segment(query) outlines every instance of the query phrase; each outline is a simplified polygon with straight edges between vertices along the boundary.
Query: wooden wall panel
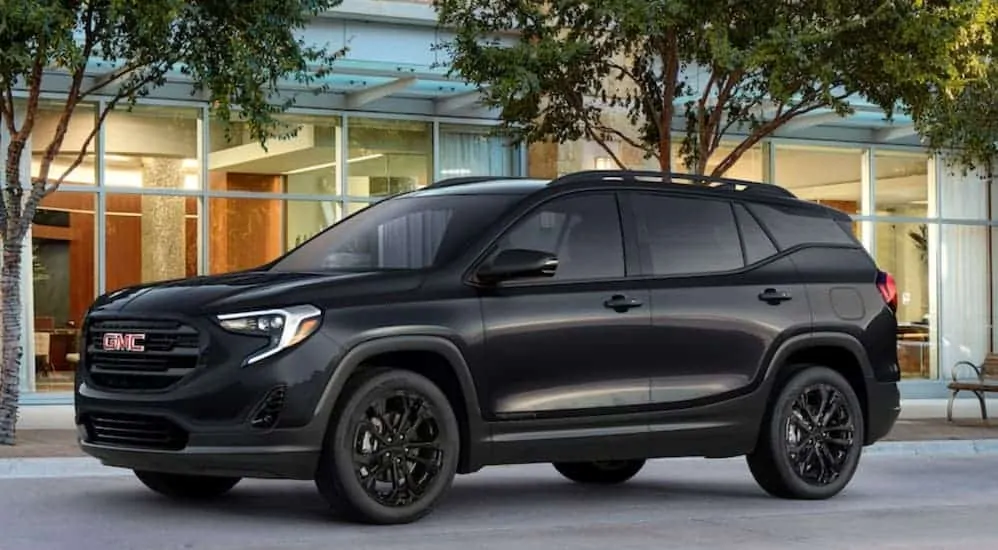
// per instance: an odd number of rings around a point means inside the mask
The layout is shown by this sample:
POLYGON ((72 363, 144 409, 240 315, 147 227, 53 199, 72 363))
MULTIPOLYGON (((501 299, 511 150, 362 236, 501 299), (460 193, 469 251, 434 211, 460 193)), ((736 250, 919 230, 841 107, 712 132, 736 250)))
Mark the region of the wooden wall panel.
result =
MULTIPOLYGON (((211 273, 222 273, 252 268, 268 262, 283 253, 283 201, 271 199, 211 199, 210 215, 211 273)), ((226 173, 212 172, 212 188, 239 191, 279 192, 282 188, 282 177, 275 175, 226 173)))

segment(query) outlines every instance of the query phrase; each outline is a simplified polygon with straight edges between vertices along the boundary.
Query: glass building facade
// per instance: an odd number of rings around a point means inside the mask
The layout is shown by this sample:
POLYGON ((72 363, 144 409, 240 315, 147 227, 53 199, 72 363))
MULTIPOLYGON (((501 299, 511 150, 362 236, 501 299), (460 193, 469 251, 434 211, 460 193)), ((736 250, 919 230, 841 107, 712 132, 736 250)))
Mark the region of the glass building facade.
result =
MULTIPOLYGON (((438 178, 467 175, 527 175, 547 178, 573 171, 614 166, 602 148, 587 142, 513 147, 488 132, 496 114, 476 106, 473 88, 437 69, 435 14, 426 1, 395 2, 388 12, 374 0, 342 6, 350 17, 327 16, 317 19, 305 33, 337 48, 349 45, 347 57, 337 63, 329 82, 331 93, 300 96, 298 108, 284 115, 284 123, 299 130, 294 138, 269 142, 265 149, 248 137, 245 126, 211 119, 206 104, 190 100, 189 88, 173 80, 130 112, 113 112, 99 130, 90 151, 57 192, 45 198, 30 230, 24 265, 25 355, 22 377, 23 403, 71 403, 78 330, 84 312, 96 296, 127 285, 249 268, 273 259, 326 227, 384 197, 424 186, 438 178)), ((879 114, 861 111, 845 120, 823 112, 787 125, 746 152, 726 175, 783 185, 802 198, 826 204, 854 217, 853 229, 880 265, 896 277, 900 295, 898 349, 905 398, 943 397, 952 366, 960 360, 979 361, 997 346, 995 238, 998 222, 992 185, 978 174, 964 175, 922 149, 910 128, 890 127, 879 114)), ((96 123, 100 104, 78 106, 52 172, 66 171, 96 123)), ((37 175, 42 152, 54 130, 61 103, 56 92, 43 107, 22 175, 37 175)), ((621 145, 616 155, 632 168, 658 168, 658 164, 621 145)), ((712 160, 717 163, 735 144, 725 142, 712 160)))
MULTIPOLYGON (((152 101, 108 116, 86 158, 41 205, 31 227, 25 254, 31 280, 24 285, 30 332, 22 383, 26 402, 71 399, 81 317, 97 295, 130 285, 251 268, 272 260, 332 224, 380 199, 425 186, 436 179, 457 175, 521 175, 521 151, 491 134, 487 121, 457 121, 444 118, 312 111, 288 112, 281 121, 298 130, 294 138, 269 141, 265 149, 249 137, 244 123, 225 124, 211 118, 205 106, 152 101)), ((51 172, 61 175, 74 159, 96 121, 96 106, 80 106, 51 172)), ((41 111, 32 147, 31 176, 37 176, 42 154, 61 111, 55 101, 41 111)))

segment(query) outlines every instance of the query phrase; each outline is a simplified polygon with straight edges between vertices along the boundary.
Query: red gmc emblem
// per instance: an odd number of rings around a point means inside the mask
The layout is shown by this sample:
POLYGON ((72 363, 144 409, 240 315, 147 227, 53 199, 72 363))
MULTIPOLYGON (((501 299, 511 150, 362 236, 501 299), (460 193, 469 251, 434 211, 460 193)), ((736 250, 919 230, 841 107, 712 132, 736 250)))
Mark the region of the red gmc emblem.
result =
POLYGON ((102 341, 103 350, 110 351, 144 352, 145 348, 143 344, 146 334, 110 333, 104 333, 102 341))

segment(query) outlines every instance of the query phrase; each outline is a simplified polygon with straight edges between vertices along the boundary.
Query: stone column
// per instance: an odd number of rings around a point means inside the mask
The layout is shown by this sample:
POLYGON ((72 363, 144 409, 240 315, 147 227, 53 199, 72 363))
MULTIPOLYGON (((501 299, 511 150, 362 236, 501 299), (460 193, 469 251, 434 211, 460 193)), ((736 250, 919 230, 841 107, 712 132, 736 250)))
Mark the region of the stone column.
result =
MULTIPOLYGON (((142 245, 142 281, 148 282, 185 277, 186 273, 186 246, 185 197, 151 196, 142 196, 141 241, 142 245)), ((146 157, 143 161, 143 187, 150 188, 181 189, 183 184, 182 159, 146 157)))

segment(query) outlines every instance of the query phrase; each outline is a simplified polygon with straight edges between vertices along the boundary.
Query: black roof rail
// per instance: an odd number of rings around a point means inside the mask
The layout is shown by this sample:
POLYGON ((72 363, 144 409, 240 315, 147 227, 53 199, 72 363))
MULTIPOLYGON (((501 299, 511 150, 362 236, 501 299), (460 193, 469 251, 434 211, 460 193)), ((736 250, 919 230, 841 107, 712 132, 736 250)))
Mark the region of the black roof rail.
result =
POLYGON ((434 189, 468 184, 479 183, 488 181, 503 180, 525 179, 525 178, 514 176, 466 176, 462 177, 456 177, 443 179, 432 183, 423 189, 434 189))
POLYGON ((571 173, 554 179, 549 185, 563 185, 572 183, 590 181, 597 179, 608 181, 616 180, 628 183, 637 183, 641 181, 670 185, 688 185, 692 184, 712 188, 718 188, 730 191, 743 191, 787 198, 797 198, 794 194, 785 188, 773 184, 728 178, 684 173, 678 173, 644 170, 590 170, 571 173), (668 182, 663 181, 666 175, 670 178, 668 182))

